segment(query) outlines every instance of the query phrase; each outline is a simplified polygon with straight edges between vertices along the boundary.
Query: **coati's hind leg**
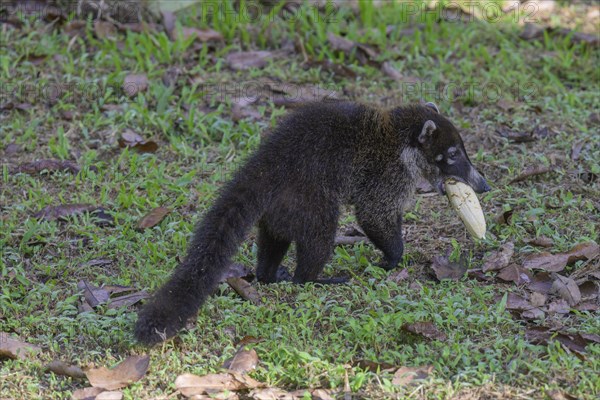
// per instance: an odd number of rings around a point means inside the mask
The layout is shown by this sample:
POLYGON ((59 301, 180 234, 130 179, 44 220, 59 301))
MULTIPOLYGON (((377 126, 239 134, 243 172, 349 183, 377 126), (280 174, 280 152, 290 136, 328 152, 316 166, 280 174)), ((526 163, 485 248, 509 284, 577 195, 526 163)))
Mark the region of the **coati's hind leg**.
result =
POLYGON ((297 265, 294 275, 293 282, 303 284, 301 283, 312 282, 326 284, 334 284, 347 282, 348 278, 341 278, 319 279, 319 275, 330 258, 333 251, 338 212, 334 207, 330 212, 321 212, 322 219, 315 220, 315 224, 307 229, 306 233, 302 239, 296 241, 297 265))
POLYGON ((285 268, 279 266, 284 257, 290 245, 290 241, 278 239, 269 232, 266 222, 262 221, 259 224, 257 264, 257 281, 265 283, 274 283, 283 280, 290 280, 291 277, 285 268))
POLYGON ((390 220, 383 220, 395 213, 393 211, 380 213, 376 216, 368 212, 357 207, 356 214, 359 224, 367 236, 374 245, 383 252, 384 260, 379 266, 387 270, 391 270, 397 267, 402 259, 404 249, 401 226, 402 226, 402 217, 400 214, 397 218, 390 220))

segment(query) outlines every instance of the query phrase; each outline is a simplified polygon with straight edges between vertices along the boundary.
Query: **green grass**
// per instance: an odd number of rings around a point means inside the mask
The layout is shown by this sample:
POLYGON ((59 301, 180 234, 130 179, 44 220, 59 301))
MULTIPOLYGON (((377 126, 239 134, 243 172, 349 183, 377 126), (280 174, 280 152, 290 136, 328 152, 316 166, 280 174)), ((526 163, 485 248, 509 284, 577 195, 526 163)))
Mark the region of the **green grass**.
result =
MULTIPOLYGON (((73 390, 87 384, 44 372, 43 365, 56 358, 81 365, 114 365, 129 354, 145 351, 134 343, 132 333, 136 307, 114 311, 102 306, 93 313, 79 313, 77 282, 84 279, 94 284, 118 284, 153 290, 162 284, 183 255, 194 224, 213 201, 221 184, 285 112, 267 99, 259 102, 260 120, 233 122, 230 111, 232 97, 208 99, 202 85, 190 86, 194 78, 229 89, 263 79, 333 88, 351 98, 385 105, 432 99, 460 127, 472 160, 484 172, 494 189, 482 198, 490 233, 487 241, 473 244, 443 197, 420 197, 406 215, 406 265, 411 276, 407 283, 395 284, 375 265, 380 254, 367 244, 337 247, 325 274, 352 276, 351 285, 330 287, 257 284, 264 303, 258 306, 244 301, 225 285, 204 305, 196 323, 176 339, 150 350, 150 370, 142 380, 123 390, 128 400, 165 396, 173 393, 175 376, 185 372, 202 374, 216 371, 234 352, 237 341, 248 335, 265 339, 254 346, 262 362, 252 377, 282 388, 343 387, 346 371, 352 391, 362 398, 421 396, 391 385, 391 374, 366 372, 355 365, 361 359, 409 366, 434 365, 433 377, 422 385, 427 398, 447 398, 474 390, 542 398, 546 390, 560 388, 582 399, 600 395, 600 345, 589 345, 584 360, 555 344, 540 346, 525 342, 525 325, 496 303, 495 296, 518 287, 467 280, 439 283, 430 278, 430 259, 452 248, 469 253, 472 267, 479 267, 485 254, 507 241, 515 241, 517 262, 535 250, 525 240, 542 234, 554 239, 553 251, 565 251, 580 241, 598 240, 600 187, 577 179, 577 172, 599 173, 598 127, 588 117, 600 108, 599 50, 553 37, 530 43, 517 38, 521 28, 509 19, 495 24, 438 22, 434 14, 415 20, 423 25, 408 37, 397 33, 410 25, 406 9, 393 2, 377 8, 362 2, 356 16, 350 8, 334 10, 329 21, 315 17, 310 8, 292 23, 277 16, 249 23, 239 19, 221 20, 218 15, 201 22, 196 11, 181 14, 181 26, 209 26, 221 30, 226 40, 215 49, 196 50, 190 40, 169 40, 164 33, 120 33, 116 41, 96 39, 90 29, 82 38, 72 39, 61 31, 44 31, 40 22, 28 21, 22 29, 6 29, 0 55, 0 78, 9 88, 34 88, 33 92, 20 91, 13 102, 33 105, 28 111, 10 110, 0 115, 0 150, 15 142, 23 149, 13 156, 1 150, 0 209, 0 329, 44 348, 40 358, 30 361, 3 361, 0 365, 0 398, 69 398, 73 390), (358 75, 356 81, 303 65, 302 54, 281 52, 265 68, 234 73, 223 62, 229 51, 255 49, 278 51, 289 41, 302 41, 309 58, 344 63, 358 75), (379 49, 378 61, 390 61, 405 77, 419 77, 426 92, 388 78, 378 69, 329 48, 327 31, 373 45, 379 49), (98 226, 89 214, 63 222, 42 222, 31 216, 45 206, 65 203, 94 203, 111 210, 116 222, 112 227, 98 226), (9 173, 9 166, 39 158, 76 159, 83 171, 76 175, 65 173, 30 175, 9 173), (116 140, 125 128, 161 144, 156 154, 142 154, 119 148, 116 140), (446 342, 424 340, 401 331, 402 324, 431 319, 449 338, 446 342), (513 144, 493 132, 504 124, 519 132, 547 126, 551 134, 532 143, 513 144), (130 100, 119 89, 125 76, 131 72, 148 74, 150 88, 130 100), (174 209, 158 226, 144 231, 135 230, 140 217, 161 204, 174 209), (554 165, 554 172, 517 184, 508 185, 526 166, 554 165), (163 86, 162 76, 174 65, 182 70, 175 87, 163 86), (507 207, 514 210, 512 225, 497 225, 493 216, 507 207), (589 143, 576 162, 570 159, 571 145, 580 139, 589 143), (42 90, 58 86, 65 90, 54 102, 42 90), (88 266, 86 262, 99 258, 113 260, 110 265, 88 266), (30 54, 48 56, 39 66, 26 60, 30 54), (509 111, 497 106, 498 98, 516 105, 509 111), (398 26, 388 39, 384 31, 390 23, 398 26), (119 104, 120 110, 106 111, 104 105, 119 104), (73 111, 73 120, 63 119, 63 111, 73 111), (453 88, 467 91, 454 97, 453 88), (436 90, 437 85, 452 89, 447 92, 436 90)), ((577 312, 565 317, 548 317, 544 323, 575 332, 600 333, 598 313, 577 312)), ((255 264, 256 250, 252 234, 235 259, 250 267, 255 264)), ((344 214, 342 223, 352 223, 352 214, 344 214)), ((293 251, 284 264, 294 266, 293 251)))

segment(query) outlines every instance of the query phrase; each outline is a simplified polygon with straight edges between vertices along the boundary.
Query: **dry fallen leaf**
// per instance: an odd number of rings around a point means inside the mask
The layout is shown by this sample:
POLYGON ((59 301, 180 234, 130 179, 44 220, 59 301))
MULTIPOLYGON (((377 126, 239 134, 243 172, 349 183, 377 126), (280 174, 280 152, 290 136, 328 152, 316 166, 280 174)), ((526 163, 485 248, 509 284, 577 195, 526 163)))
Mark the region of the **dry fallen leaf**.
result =
POLYGON ((506 308, 510 310, 518 310, 522 311, 527 310, 534 308, 527 299, 513 292, 509 292, 507 296, 506 308))
POLYGON ((110 297, 110 293, 106 289, 97 287, 89 283, 84 280, 80 280, 77 285, 78 289, 83 291, 84 297, 88 305, 93 308, 108 301, 110 297))
POLYGON ((532 276, 531 283, 527 286, 530 290, 546 294, 550 293, 552 289, 553 280, 549 273, 545 272, 541 272, 532 276))
POLYGON ((130 129, 126 129, 121 133, 121 137, 118 141, 119 147, 123 148, 127 147, 132 148, 142 153, 155 153, 158 149, 158 144, 155 142, 150 140, 146 140, 141 136, 132 130, 130 129))
POLYGON ((106 390, 115 390, 126 386, 141 379, 148 369, 150 357, 146 355, 134 355, 129 357, 114 367, 110 369, 104 367, 88 369, 85 373, 89 381, 92 386, 102 388, 106 390))
POLYGON ((407 269, 403 267, 403 269, 394 271, 388 276, 387 280, 390 281, 397 283, 404 281, 409 278, 409 273, 407 269))
POLYGON ((483 272, 498 270, 502 269, 508 266, 512 257, 514 253, 514 243, 508 242, 501 246, 501 247, 497 252, 492 252, 488 258, 485 262, 482 268, 483 272))
POLYGON ((57 375, 68 376, 77 379, 83 379, 87 377, 80 367, 76 365, 71 365, 64 362, 60 360, 55 360, 45 366, 45 370, 52 372, 57 375))
POLYGON ((407 386, 415 381, 427 379, 433 370, 433 366, 409 367, 403 366, 396 371, 392 380, 393 385, 403 386, 407 386))
POLYGON ((597 257, 600 252, 600 248, 597 243, 593 242, 580 243, 567 252, 554 254, 547 252, 529 255, 523 262, 523 266, 528 269, 539 269, 551 272, 560 272, 568 265, 570 265, 577 261, 584 260, 589 260, 597 257))
POLYGON ((410 324, 406 324, 402 326, 403 330, 419 335, 431 340, 435 340, 446 341, 447 337, 445 333, 441 332, 435 325, 433 322, 426 321, 424 322, 418 322, 410 324))
POLYGON ((35 218, 49 221, 60 220, 64 221, 68 217, 85 213, 89 213, 96 218, 97 224, 100 225, 112 224, 114 221, 112 216, 106 212, 106 208, 88 204, 64 204, 57 206, 47 206, 33 215, 35 218))
POLYGON ((457 280, 461 279, 464 275, 467 269, 467 265, 462 258, 457 262, 451 262, 448 256, 435 256, 431 266, 438 280, 450 279, 451 280, 457 280))
POLYGON ((40 347, 21 341, 15 338, 4 332, 0 332, 0 359, 4 358, 17 359, 21 359, 23 360, 35 355, 41 351, 40 347))
POLYGON ((123 83, 122 88, 125 94, 129 97, 135 97, 139 93, 144 91, 148 88, 149 82, 147 76, 144 74, 130 74, 125 77, 123 83))
POLYGON ((274 55, 268 51, 249 51, 247 52, 237 52, 229 53, 226 58, 226 61, 230 68, 234 70, 244 70, 254 68, 261 68, 267 65, 269 60, 274 55))
POLYGON ((258 355, 254 349, 249 350, 245 350, 245 346, 241 346, 236 352, 234 356, 229 360, 224 363, 224 367, 232 371, 240 373, 246 373, 251 371, 255 369, 258 363, 258 355))
POLYGON ((572 307, 581 301, 581 294, 578 286, 573 279, 556 274, 552 276, 556 279, 554 281, 552 287, 552 291, 557 293, 572 307))
POLYGON ((227 278, 226 281, 240 296, 246 300, 250 301, 255 304, 259 304, 261 302, 261 298, 256 289, 252 285, 242 278, 233 277, 231 278, 227 278))
POLYGON ((15 167, 11 169, 11 173, 23 173, 34 174, 42 172, 50 172, 63 171, 72 173, 77 174, 81 169, 75 162, 71 161, 65 161, 49 159, 45 159, 32 162, 28 162, 22 163, 15 167))
POLYGON ((73 392, 72 396, 74 400, 95 400, 97 395, 103 392, 105 390, 104 389, 96 387, 85 387, 87 388, 78 389, 73 392))
POLYGON ((161 222, 163 218, 171 212, 170 208, 164 207, 156 207, 146 214, 138 223, 138 229, 145 229, 150 228, 156 225, 161 222))
POLYGON ((138 292, 125 295, 117 297, 111 298, 108 303, 108 309, 115 309, 123 307, 127 307, 137 303, 142 300, 150 297, 149 293, 143 290, 138 292))
POLYGON ((529 244, 534 246, 547 248, 552 247, 554 243, 552 239, 544 236, 540 236, 540 237, 525 240, 525 243, 529 244))
POLYGON ((175 387, 186 397, 203 394, 208 394, 215 391, 232 391, 253 389, 257 388, 261 388, 266 385, 247 376, 233 372, 229 373, 222 373, 199 376, 187 373, 177 376, 175 383, 175 387))
POLYGON ((354 362, 353 361, 353 365, 371 372, 376 372, 394 369, 396 367, 391 364, 383 362, 376 362, 368 360, 358 360, 354 362))
POLYGON ((530 273, 522 267, 517 264, 512 263, 498 272, 497 278, 501 279, 508 282, 513 282, 518 285, 530 283, 531 279, 530 273))
POLYGON ((116 26, 112 23, 107 21, 99 20, 95 20, 93 26, 96 37, 100 39, 114 39, 117 35, 117 31, 116 26))
POLYGON ((103 391, 96 396, 95 400, 122 400, 123 398, 123 393, 119 391, 103 391))
POLYGON ((568 314, 571 310, 571 308, 568 304, 564 299, 559 299, 549 303, 547 306, 547 311, 550 313, 564 314, 568 314))
POLYGON ((509 184, 520 182, 530 178, 531 177, 547 173, 553 171, 554 169, 550 167, 538 166, 533 166, 527 168, 519 175, 511 180, 509 184))
POLYGON ((545 294, 537 292, 533 292, 530 297, 530 302, 532 306, 536 307, 540 307, 544 305, 547 299, 547 297, 545 294))

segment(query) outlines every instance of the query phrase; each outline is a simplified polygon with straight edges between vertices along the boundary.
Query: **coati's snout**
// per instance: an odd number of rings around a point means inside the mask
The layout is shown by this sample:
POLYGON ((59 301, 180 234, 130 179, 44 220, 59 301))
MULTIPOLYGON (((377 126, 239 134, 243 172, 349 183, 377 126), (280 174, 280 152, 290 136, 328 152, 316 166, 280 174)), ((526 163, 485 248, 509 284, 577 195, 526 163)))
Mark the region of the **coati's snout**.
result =
POLYGON ((461 137, 452 123, 438 113, 431 115, 432 119, 426 120, 418 138, 418 142, 430 168, 424 171, 426 177, 438 190, 441 194, 445 194, 444 181, 449 178, 453 178, 471 186, 475 192, 480 193, 492 190, 485 179, 476 169, 471 162, 467 154, 461 137))

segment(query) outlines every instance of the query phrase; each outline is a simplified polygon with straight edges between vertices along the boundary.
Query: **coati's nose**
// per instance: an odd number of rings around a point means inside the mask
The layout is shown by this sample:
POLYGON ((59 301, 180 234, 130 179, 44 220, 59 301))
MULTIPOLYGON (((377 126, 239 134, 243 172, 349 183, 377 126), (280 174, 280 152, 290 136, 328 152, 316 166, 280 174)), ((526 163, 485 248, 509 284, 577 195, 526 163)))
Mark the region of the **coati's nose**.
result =
POLYGON ((479 193, 483 193, 487 192, 491 190, 491 187, 488 185, 486 180, 484 179, 483 178, 481 182, 478 186, 476 192, 479 193))

